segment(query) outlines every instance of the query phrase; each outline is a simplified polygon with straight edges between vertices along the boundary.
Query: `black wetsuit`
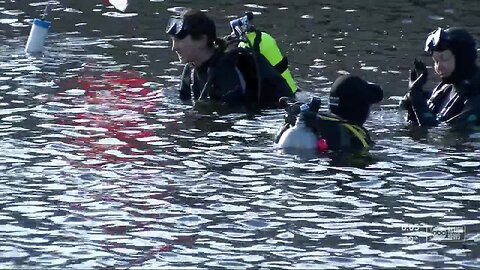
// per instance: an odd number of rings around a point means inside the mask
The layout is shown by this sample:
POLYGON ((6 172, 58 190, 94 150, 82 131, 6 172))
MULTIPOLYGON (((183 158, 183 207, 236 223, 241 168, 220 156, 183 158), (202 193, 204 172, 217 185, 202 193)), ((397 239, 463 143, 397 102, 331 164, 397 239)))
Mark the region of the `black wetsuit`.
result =
POLYGON ((280 73, 274 69, 262 55, 256 54, 250 49, 237 48, 228 52, 221 52, 217 51, 211 58, 199 67, 195 67, 191 64, 186 64, 183 72, 180 93, 180 98, 184 100, 191 99, 193 93, 194 100, 210 98, 215 101, 224 102, 231 107, 262 108, 278 107, 278 101, 280 97, 284 97, 294 98, 294 95, 280 73))
POLYGON ((480 124, 480 70, 477 68, 472 71, 470 76, 455 83, 450 84, 442 82, 430 93, 421 91, 409 91, 400 105, 407 110, 408 112, 407 118, 411 123, 422 126, 435 126, 443 122, 457 126, 461 126, 469 124, 480 124))
POLYGON ((226 61, 220 61, 223 55, 223 52, 216 52, 211 58, 198 67, 194 67, 191 63, 185 65, 182 76, 182 82, 180 88, 180 98, 183 100, 191 99, 193 93, 194 100, 210 98, 215 101, 224 102, 232 106, 242 105, 244 101, 244 91, 241 84, 239 75, 235 68, 235 65, 226 61))

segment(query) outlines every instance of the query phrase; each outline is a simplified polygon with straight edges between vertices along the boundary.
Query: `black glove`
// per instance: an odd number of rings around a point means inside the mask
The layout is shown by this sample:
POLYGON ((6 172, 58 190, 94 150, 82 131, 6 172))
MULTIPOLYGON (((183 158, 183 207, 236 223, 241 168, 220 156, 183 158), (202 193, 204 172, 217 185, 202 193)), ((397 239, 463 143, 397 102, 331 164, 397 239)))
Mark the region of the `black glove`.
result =
POLYGON ((309 105, 309 111, 314 112, 316 114, 318 111, 321 105, 321 101, 320 98, 314 97, 312 97, 310 102, 309 105))
POLYGON ((298 115, 300 112, 300 105, 303 103, 295 102, 294 100, 287 97, 281 97, 279 100, 279 107, 284 109, 286 112, 285 116, 284 114, 285 123, 291 126, 294 126, 298 115))
POLYGON ((292 104, 285 109, 287 112, 284 118, 286 123, 291 124, 289 125, 294 126, 296 122, 298 116, 300 112, 300 106, 304 103, 298 102, 296 102, 292 104))
POLYGON ((427 81, 428 75, 428 71, 424 63, 415 59, 414 62, 414 69, 410 70, 409 85, 409 89, 413 92, 419 92, 423 90, 423 87, 427 81))
POLYGON ((240 41, 238 37, 237 38, 234 34, 230 34, 228 35, 223 37, 223 39, 226 43, 228 49, 228 47, 233 48, 237 47, 240 41))

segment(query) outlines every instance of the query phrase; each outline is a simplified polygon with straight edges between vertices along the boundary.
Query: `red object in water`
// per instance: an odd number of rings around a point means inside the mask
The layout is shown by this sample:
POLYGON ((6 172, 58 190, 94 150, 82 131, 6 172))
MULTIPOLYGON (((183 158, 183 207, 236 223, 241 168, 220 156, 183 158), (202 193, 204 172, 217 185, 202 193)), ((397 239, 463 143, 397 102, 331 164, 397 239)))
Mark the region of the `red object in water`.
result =
POLYGON ((106 5, 110 5, 110 4, 109 0, 103 0, 103 3, 106 5))
POLYGON ((166 244, 166 245, 161 246, 156 249, 156 251, 161 252, 168 252, 173 250, 173 245, 166 244))
MULTIPOLYGON (((148 81, 137 72, 126 70, 124 71, 113 71, 96 74, 85 74, 57 82, 63 89, 81 89, 85 91, 85 100, 75 100, 76 103, 94 105, 93 109, 98 107, 99 111, 88 111, 77 113, 71 113, 67 115, 59 115, 58 124, 88 130, 95 128, 100 131, 81 133, 85 136, 67 137, 71 143, 81 146, 86 158, 106 162, 121 162, 143 157, 145 155, 153 155, 153 150, 149 147, 148 142, 141 139, 155 136, 155 131, 146 128, 149 124, 144 114, 155 110, 156 106, 155 95, 150 95, 152 91, 144 85, 148 81), (115 138, 122 143, 113 145, 100 143, 100 139, 115 138), (125 156, 110 153, 110 149, 119 152, 125 156), (110 114, 111 110, 117 113, 110 114)), ((96 162, 93 166, 102 166, 102 162, 96 162)), ((66 96, 64 93, 60 93, 60 97, 66 96)))
POLYGON ((328 145, 326 140, 322 138, 321 138, 317 140, 317 151, 320 152, 324 152, 328 150, 328 145))

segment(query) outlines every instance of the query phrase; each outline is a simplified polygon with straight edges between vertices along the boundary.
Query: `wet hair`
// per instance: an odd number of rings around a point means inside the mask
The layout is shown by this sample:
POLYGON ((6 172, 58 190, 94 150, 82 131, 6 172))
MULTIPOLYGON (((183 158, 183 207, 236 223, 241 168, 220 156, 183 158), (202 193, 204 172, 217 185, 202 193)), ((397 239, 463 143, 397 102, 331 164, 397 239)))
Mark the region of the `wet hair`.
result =
POLYGON ((351 75, 344 75, 337 78, 331 87, 330 96, 330 111, 343 119, 361 126, 364 124, 368 117, 370 111, 370 107, 372 104, 380 102, 383 98, 383 91, 380 86, 366 81, 357 76, 351 75))
POLYGON ((214 21, 203 12, 198 10, 189 10, 182 15, 184 27, 188 28, 188 34, 190 34, 194 40, 199 40, 204 34, 207 38, 207 46, 216 48, 222 51, 226 50, 227 44, 223 39, 217 37, 216 28, 214 21))
POLYGON ((455 57, 455 69, 451 76, 442 80, 446 83, 456 83, 471 77, 475 73, 477 68, 476 63, 477 54, 476 43, 473 37, 464 29, 456 27, 452 27, 443 31, 438 45, 432 51, 439 51, 450 50, 455 57))

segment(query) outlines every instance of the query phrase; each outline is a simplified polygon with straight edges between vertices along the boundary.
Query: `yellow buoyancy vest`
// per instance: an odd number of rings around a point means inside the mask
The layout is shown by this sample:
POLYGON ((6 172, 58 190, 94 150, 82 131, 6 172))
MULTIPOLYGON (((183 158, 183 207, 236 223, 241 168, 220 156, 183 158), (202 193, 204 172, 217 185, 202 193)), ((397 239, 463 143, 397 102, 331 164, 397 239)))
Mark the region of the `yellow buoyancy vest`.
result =
POLYGON ((336 121, 340 123, 344 127, 348 130, 360 141, 364 148, 369 148, 370 144, 369 143, 370 139, 368 135, 364 129, 356 125, 345 121, 335 117, 324 115, 319 115, 320 119, 327 121, 336 121))
POLYGON ((288 67, 288 61, 281 53, 274 38, 267 33, 258 31, 252 31, 247 33, 248 42, 240 42, 238 46, 244 48, 252 48, 258 50, 270 63, 273 66, 279 71, 289 86, 294 94, 298 88, 294 80, 288 67))

